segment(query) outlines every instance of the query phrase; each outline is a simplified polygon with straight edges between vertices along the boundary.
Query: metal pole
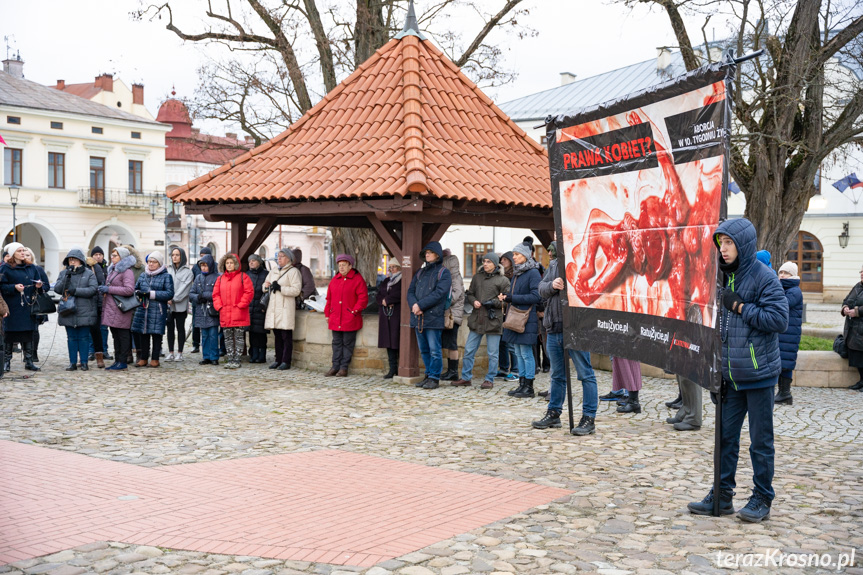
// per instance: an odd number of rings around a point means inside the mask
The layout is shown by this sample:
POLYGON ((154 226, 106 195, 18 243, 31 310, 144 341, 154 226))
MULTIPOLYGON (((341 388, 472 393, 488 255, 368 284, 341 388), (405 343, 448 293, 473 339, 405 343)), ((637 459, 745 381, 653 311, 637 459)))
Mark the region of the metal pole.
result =
POLYGON ((722 418, 722 409, 724 390, 724 382, 722 382, 719 389, 715 411, 715 427, 714 450, 714 478, 713 491, 714 495, 713 512, 713 516, 720 517, 720 488, 721 478, 722 418))
POLYGON ((570 366, 571 361, 570 360, 569 351, 564 345, 563 350, 565 366, 565 373, 568 411, 569 423, 570 434, 575 427, 574 422, 572 392, 570 366))
POLYGON ((16 214, 16 203, 12 203, 13 213, 13 242, 17 242, 17 235, 16 214))

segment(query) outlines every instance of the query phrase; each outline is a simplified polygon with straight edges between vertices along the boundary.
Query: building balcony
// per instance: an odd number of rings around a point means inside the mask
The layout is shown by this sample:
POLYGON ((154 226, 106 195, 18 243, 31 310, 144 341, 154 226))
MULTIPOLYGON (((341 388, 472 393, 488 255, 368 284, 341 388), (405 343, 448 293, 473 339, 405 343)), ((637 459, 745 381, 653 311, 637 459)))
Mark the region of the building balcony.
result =
POLYGON ((165 193, 156 191, 145 191, 137 192, 124 189, 99 189, 87 187, 79 187, 78 192, 79 205, 84 207, 109 208, 121 208, 145 210, 150 210, 154 200, 160 205, 165 202, 165 193))

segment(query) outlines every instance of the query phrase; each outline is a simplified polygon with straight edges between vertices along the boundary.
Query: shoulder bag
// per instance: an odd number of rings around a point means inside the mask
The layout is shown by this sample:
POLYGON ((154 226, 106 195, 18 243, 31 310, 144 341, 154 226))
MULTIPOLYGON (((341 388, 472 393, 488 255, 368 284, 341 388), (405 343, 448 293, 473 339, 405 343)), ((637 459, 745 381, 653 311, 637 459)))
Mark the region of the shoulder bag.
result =
POLYGON ((73 315, 76 311, 76 300, 75 296, 70 295, 66 295, 61 300, 57 310, 59 315, 64 317, 66 316, 73 315))
POLYGON ((112 297, 119 310, 124 313, 131 311, 140 306, 140 301, 135 295, 127 296, 123 296, 112 294, 112 297))
MULTIPOLYGON (((525 310, 518 309, 514 305, 510 304, 505 314, 505 319, 502 325, 503 328, 518 333, 524 333, 527 322, 529 318, 532 305, 525 310)), ((509 293, 513 293, 511 289, 509 293)), ((513 288, 515 284, 513 281, 513 288)))
POLYGON ((56 306, 50 296, 44 291, 35 294, 30 307, 30 312, 31 316, 36 316, 48 314, 56 312, 57 310, 56 306))

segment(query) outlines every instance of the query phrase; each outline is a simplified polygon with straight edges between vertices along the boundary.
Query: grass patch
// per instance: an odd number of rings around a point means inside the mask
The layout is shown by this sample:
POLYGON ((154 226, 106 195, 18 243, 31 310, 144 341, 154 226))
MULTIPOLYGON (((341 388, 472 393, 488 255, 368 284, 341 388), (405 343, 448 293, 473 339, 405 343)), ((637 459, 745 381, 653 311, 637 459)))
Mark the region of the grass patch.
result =
POLYGON ((801 338, 799 349, 802 351, 833 351, 833 340, 813 336, 803 335, 801 338))

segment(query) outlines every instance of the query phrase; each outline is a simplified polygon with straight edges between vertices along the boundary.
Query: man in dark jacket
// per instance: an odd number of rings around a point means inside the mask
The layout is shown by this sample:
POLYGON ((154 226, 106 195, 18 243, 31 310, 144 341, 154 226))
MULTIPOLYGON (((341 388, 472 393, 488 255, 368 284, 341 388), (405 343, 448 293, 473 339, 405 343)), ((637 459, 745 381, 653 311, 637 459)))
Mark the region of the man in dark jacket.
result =
POLYGON ((556 254, 556 242, 552 242, 548 248, 550 259, 548 269, 539 285, 539 293, 546 301, 543 323, 547 333, 547 348, 551 366, 551 381, 549 393, 549 401, 546 413, 542 419, 532 422, 532 426, 538 429, 561 428, 560 418, 566 391, 566 362, 567 352, 575 367, 578 380, 581 381, 583 394, 582 416, 577 426, 571 430, 572 435, 581 436, 595 433, 595 420, 598 404, 598 393, 596 377, 591 364, 589 353, 575 350, 565 350, 563 340, 563 307, 561 297, 565 295, 565 284, 558 272, 558 262, 556 254))
MULTIPOLYGON (((758 522, 769 518, 772 501, 775 495, 772 485, 774 471, 773 390, 781 370, 778 334, 784 332, 788 323, 788 303, 775 272, 756 259, 757 233, 751 222, 743 217, 725 221, 718 226, 713 238, 719 252, 719 266, 725 278, 721 295, 723 309, 719 309, 719 323, 722 346, 722 388, 718 400, 723 402, 720 459, 720 514, 734 514, 733 499, 742 425, 748 413, 751 444, 750 453, 753 469, 754 491, 746 506, 739 511, 740 518, 749 522, 758 522)), ((713 490, 700 502, 689 503, 688 508, 693 514, 712 515, 714 496, 713 490)))
POLYGON ((414 276, 408 289, 408 304, 411 310, 410 326, 416 330, 418 344, 425 368, 426 378, 415 385, 426 389, 438 389, 442 366, 442 332, 444 328, 444 312, 448 303, 447 298, 451 288, 451 276, 449 271, 442 263, 443 251, 439 242, 434 241, 427 244, 420 254, 426 263, 414 276))
POLYGON ((493 389, 493 381, 498 369, 498 356, 503 323, 502 305, 497 296, 508 291, 510 283, 502 274, 499 264, 499 256, 493 252, 483 255, 482 270, 473 275, 469 289, 465 293, 464 305, 472 309, 468 318, 469 334, 465 347, 461 377, 450 384, 454 386, 470 386, 475 354, 485 334, 488 356, 488 370, 484 380, 480 387, 484 389, 493 389))

